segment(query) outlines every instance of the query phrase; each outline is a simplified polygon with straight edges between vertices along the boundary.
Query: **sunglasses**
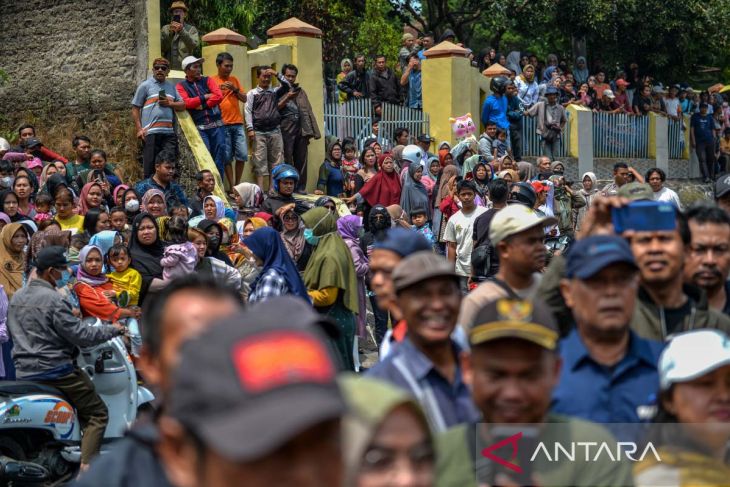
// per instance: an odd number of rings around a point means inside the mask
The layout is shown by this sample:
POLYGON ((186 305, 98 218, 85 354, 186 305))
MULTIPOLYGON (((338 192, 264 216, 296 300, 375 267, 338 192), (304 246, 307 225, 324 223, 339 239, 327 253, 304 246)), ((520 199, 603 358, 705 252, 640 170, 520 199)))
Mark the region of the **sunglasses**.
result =
POLYGON ((297 221, 298 219, 299 218, 295 215, 288 214, 290 215, 286 215, 283 217, 283 221, 297 221))
POLYGON ((335 211, 336 207, 333 205, 324 205, 324 209, 325 208, 331 211, 335 211))
POLYGON ((160 66, 153 66, 153 70, 158 71, 167 71, 169 68, 166 66, 162 65, 160 66))

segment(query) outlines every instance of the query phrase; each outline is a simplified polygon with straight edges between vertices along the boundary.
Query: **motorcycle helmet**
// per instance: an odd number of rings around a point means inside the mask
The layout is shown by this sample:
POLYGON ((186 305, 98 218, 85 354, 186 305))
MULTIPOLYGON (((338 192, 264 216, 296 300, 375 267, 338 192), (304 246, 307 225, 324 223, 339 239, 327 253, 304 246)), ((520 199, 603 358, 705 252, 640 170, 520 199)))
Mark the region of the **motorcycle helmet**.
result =
POLYGON ((406 160, 412 163, 416 163, 421 164, 422 159, 424 154, 423 150, 419 147, 415 145, 408 145, 403 149, 402 156, 402 160, 406 160))
POLYGON ((531 208, 533 208, 537 200, 537 195, 533 187, 529 183, 523 182, 520 182, 513 184, 510 190, 510 197, 508 201, 509 204, 521 204, 531 208))
POLYGON ((293 179, 298 182, 299 178, 299 174, 297 170, 290 165, 286 164, 280 164, 272 169, 271 174, 272 183, 275 191, 279 191, 279 181, 286 179, 293 179))
POLYGON ((491 80, 490 85, 490 89, 493 93, 501 95, 505 93, 507 87, 511 82, 508 77, 502 76, 497 76, 491 80))

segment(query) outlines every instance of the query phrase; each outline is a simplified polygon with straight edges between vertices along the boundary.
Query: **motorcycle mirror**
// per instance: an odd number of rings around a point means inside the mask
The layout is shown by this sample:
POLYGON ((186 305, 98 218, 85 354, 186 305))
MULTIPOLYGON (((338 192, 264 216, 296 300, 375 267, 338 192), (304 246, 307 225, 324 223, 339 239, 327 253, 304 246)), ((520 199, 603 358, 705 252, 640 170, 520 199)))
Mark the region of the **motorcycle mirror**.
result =
POLYGON ((123 308, 127 308, 129 301, 129 295, 127 291, 123 291, 119 293, 118 298, 118 305, 123 308))

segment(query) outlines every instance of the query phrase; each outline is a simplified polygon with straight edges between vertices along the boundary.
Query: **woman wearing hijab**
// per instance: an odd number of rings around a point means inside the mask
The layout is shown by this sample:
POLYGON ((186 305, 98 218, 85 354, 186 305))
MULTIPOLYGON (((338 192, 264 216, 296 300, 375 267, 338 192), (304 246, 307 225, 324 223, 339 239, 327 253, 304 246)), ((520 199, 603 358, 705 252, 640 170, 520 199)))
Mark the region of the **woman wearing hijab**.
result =
POLYGON ((325 194, 337 197, 344 193, 344 178, 342 168, 342 154, 343 156, 342 146, 339 141, 335 140, 327 148, 326 157, 320 168, 316 194, 325 194))
POLYGON ((84 185, 79 196, 78 205, 78 214, 84 217, 90 208, 100 208, 104 203, 102 186, 99 183, 93 182, 84 185))
POLYGON ((449 186, 452 180, 455 181, 459 174, 459 169, 454 165, 446 165, 443 169, 439 177, 437 184, 438 191, 434 191, 433 204, 433 216, 432 220, 433 231, 434 235, 438 236, 438 240, 442 245, 444 241, 442 238, 446 228, 447 218, 439 208, 444 199, 449 196, 449 186))
POLYGON ((120 184, 114 188, 112 195, 113 202, 114 206, 119 207, 124 207, 123 198, 123 193, 130 189, 128 185, 124 184, 120 184))
POLYGON ((535 67, 530 64, 527 64, 520 75, 515 78, 515 85, 517 89, 517 95, 524 105, 526 110, 539 101, 539 87, 536 78, 536 74, 535 67))
POLYGON ((156 218, 166 216, 167 210, 164 192, 154 188, 146 191, 141 200, 141 211, 147 213, 156 218))
POLYGON ((244 245, 249 248, 254 255, 261 270, 258 276, 251 286, 248 298, 249 303, 264 301, 271 298, 291 294, 304 299, 307 303, 311 303, 309 296, 294 262, 287 252, 285 247, 278 233, 272 228, 266 227, 257 230, 243 241, 244 245))
MULTIPOLYGON (((23 279, 26 259, 24 249, 28 242, 28 233, 22 223, 15 222, 5 225, 0 233, 0 284, 8 300, 23 286, 23 279)), ((8 334, 8 341, 2 344, 2 356, 6 378, 15 379, 15 370, 11 356, 12 346, 12 339, 8 334)))
POLYGON ((256 184, 244 182, 234 186, 234 194, 239 216, 238 219, 241 220, 251 216, 259 210, 263 201, 263 194, 261 190, 256 184))
POLYGON ((20 213, 18 204, 19 202, 17 195, 11 190, 6 190, 1 192, 0 193, 0 204, 2 205, 0 209, 8 216, 11 222, 18 222, 29 219, 20 213))
POLYGON ((438 174, 441 168, 438 157, 436 156, 430 156, 427 161, 426 164, 421 181, 426 188, 429 199, 429 201, 431 197, 438 177, 438 174))
MULTIPOLYGON (((99 248, 102 252, 102 255, 106 257, 112 246, 123 242, 123 237, 119 232, 112 230, 105 230, 97 233, 91 237, 89 244, 99 248)), ((105 266, 105 272, 107 272, 106 264, 105 266)))
POLYGON ((215 221, 205 219, 198 223, 197 228, 206 233, 208 240, 208 247, 207 256, 213 257, 223 262, 227 265, 232 266, 232 263, 230 259, 225 253, 221 251, 221 245, 224 231, 221 225, 215 221))
POLYGON ((313 249, 311 245, 307 244, 304 235, 305 226, 300 217, 292 208, 284 212, 281 218, 282 222, 282 229, 280 233, 281 238, 288 253, 297 265, 299 271, 303 272, 311 255, 313 249))
POLYGON ((358 287, 358 312, 355 342, 355 347, 353 353, 358 370, 359 368, 359 357, 357 357, 357 344, 358 338, 363 339, 367 338, 366 321, 367 316, 366 309, 366 278, 369 273, 369 264, 368 259, 360 247, 359 242, 359 234, 362 227, 362 218, 355 215, 348 215, 341 218, 337 221, 337 230, 350 251, 353 260, 355 273, 357 277, 358 287))
POLYGON ((86 245, 81 251, 79 255, 80 264, 76 274, 76 283, 74 287, 74 292, 78 298, 81 311, 83 317, 94 317, 106 321, 115 322, 121 319, 130 317, 139 318, 140 312, 139 308, 122 308, 113 303, 111 299, 115 297, 112 284, 104 273, 103 268, 104 257, 101 249, 93 245, 86 245))
POLYGON ((589 75, 590 77, 589 70, 587 64, 586 58, 582 56, 577 56, 575 64, 572 73, 576 84, 579 85, 583 83, 587 83, 589 75))
POLYGON ((402 191, 401 195, 400 204, 406 215, 410 215, 412 210, 418 209, 422 209, 426 211, 427 220, 431 220, 432 213, 429 202, 428 192, 421 180, 423 177, 423 167, 419 164, 412 164, 408 166, 408 171, 402 191))
POLYGON ((506 68, 515 73, 515 75, 519 75, 523 72, 520 66, 520 61, 521 57, 519 51, 511 51, 508 55, 506 59, 506 68))
POLYGON ((417 401, 402 390, 377 379, 349 374, 343 374, 338 381, 348 407, 348 413, 343 419, 343 449, 345 468, 345 487, 367 486, 372 487, 391 487, 393 478, 410 479, 409 486, 433 486, 435 481, 435 446, 428 421, 417 401), (389 475, 383 475, 378 462, 384 462, 391 467, 388 471, 389 475), (397 462, 395 458, 412 458, 407 462, 397 462))
POLYGON ((359 310, 357 291, 357 279, 351 254, 346 244, 337 232, 336 219, 333 214, 324 208, 314 208, 301 215, 306 227, 305 239, 315 248, 304 272, 304 281, 315 308, 321 313, 331 318, 338 324, 341 334, 336 344, 345 370, 354 370, 353 348, 355 329, 355 315, 359 310))
POLYGON ((388 206, 399 203, 401 198, 401 186, 400 179, 395 169, 394 159, 390 154, 386 153, 379 157, 378 162, 378 173, 374 176, 353 196, 349 198, 343 198, 343 201, 348 204, 355 201, 359 203, 362 199, 371 207, 378 205, 388 206))
POLYGON ((26 266, 27 282, 35 277, 34 267, 36 258, 39 252, 44 248, 50 246, 60 246, 67 249, 70 245, 71 232, 50 227, 45 230, 36 232, 31 238, 27 253, 26 266))
MULTIPOLYGON (((341 71, 336 77, 336 82, 338 86, 346 77, 349 72, 353 70, 353 65, 352 61, 348 58, 341 59, 341 71)), ((348 94, 344 91, 338 89, 338 101, 340 104, 345 103, 348 99, 348 94)))
POLYGON ((587 213, 590 208, 593 201, 600 190, 597 184, 597 179, 594 173, 589 171, 584 173, 581 180, 582 182, 582 187, 579 191, 581 195, 583 195, 586 201, 586 205, 577 210, 576 225, 576 232, 580 229, 582 222, 586 216, 587 213))
POLYGON ((489 197, 488 183, 491 181, 493 173, 491 166, 485 163, 480 161, 475 166, 472 173, 473 177, 472 177, 477 189, 477 197, 482 201, 477 203, 478 205, 486 207, 491 207, 491 203, 489 197))
POLYGON ((360 239, 360 247, 369 259, 375 242, 383 240, 385 238, 387 230, 391 228, 391 219, 387 209, 381 205, 377 205, 369 212, 365 227, 366 231, 360 239))
POLYGON ((142 277, 142 287, 140 293, 139 303, 141 306, 149 292, 155 292, 163 288, 167 284, 163 280, 163 271, 160 261, 164 254, 164 244, 159 235, 159 228, 155 218, 147 213, 141 213, 133 219, 129 248, 129 254, 131 258, 131 267, 139 272, 142 277))
POLYGON ((141 213, 140 198, 135 189, 131 188, 123 191, 121 197, 121 205, 124 210, 127 217, 128 222, 130 225, 134 218, 141 213))

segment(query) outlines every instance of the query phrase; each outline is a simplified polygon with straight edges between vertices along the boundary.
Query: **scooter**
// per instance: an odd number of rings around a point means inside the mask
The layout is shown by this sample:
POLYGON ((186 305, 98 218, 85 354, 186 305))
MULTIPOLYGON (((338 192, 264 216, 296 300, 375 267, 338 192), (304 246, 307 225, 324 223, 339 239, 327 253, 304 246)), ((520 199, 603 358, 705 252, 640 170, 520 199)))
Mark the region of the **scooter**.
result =
MULTIPOLYGON (((60 391, 52 387, 28 381, 1 381, 0 386, 0 485, 23 486, 57 485, 72 478, 77 473, 81 455, 80 444, 81 430, 76 411, 60 391)), ((102 455, 113 440, 121 438, 134 422, 140 407, 151 407, 154 396, 147 388, 138 385, 136 371, 123 340, 119 336, 94 347, 81 350, 76 363, 91 379, 97 392, 107 405, 109 420, 104 436, 102 455)), ((98 326, 103 322, 94 318, 86 318, 85 322, 91 326, 98 326)))

